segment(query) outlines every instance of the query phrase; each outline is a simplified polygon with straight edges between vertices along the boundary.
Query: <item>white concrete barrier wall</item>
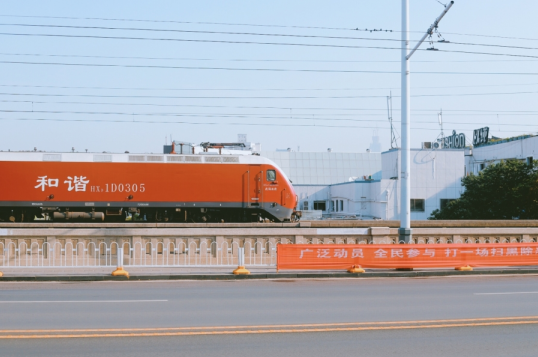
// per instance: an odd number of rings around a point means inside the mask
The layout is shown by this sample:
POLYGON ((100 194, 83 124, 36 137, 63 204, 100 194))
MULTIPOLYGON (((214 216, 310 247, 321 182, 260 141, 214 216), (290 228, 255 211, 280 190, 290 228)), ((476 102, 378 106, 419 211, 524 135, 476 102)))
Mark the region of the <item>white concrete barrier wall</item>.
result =
MULTIPOLYGON (((397 229, 384 227, 367 228, 225 228, 186 228, 132 229, 124 228, 92 229, 88 228, 80 229, 55 228, 39 229, 3 229, 0 233, 0 268, 89 268, 116 267, 118 263, 118 248, 123 247, 123 266, 127 269, 131 267, 237 267, 239 263, 239 248, 244 248, 244 261, 246 266, 255 267, 276 267, 277 244, 397 244, 397 229)), ((538 228, 416 228, 411 244, 473 243, 530 243, 538 241, 538 228)))

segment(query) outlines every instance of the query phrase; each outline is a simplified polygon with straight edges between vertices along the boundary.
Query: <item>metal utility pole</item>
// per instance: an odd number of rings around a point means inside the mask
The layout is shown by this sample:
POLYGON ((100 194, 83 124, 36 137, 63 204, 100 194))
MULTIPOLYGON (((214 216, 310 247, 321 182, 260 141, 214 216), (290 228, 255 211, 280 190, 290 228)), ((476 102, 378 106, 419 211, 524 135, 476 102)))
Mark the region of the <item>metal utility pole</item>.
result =
POLYGON ((409 53, 409 0, 402 0, 402 21, 401 88, 401 175, 400 216, 399 243, 409 243, 412 237, 411 224, 410 225, 411 206, 410 157, 410 62, 410 58, 428 36, 431 36, 441 20, 452 6, 455 2, 453 1, 446 5, 441 15, 437 18, 414 48, 409 53))

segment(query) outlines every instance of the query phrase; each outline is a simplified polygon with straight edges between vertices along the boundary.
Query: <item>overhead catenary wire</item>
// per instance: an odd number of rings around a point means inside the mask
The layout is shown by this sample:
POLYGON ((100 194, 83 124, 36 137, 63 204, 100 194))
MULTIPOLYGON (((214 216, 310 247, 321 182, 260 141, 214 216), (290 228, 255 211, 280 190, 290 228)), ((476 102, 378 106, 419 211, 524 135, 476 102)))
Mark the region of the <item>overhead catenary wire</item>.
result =
MULTIPOLYGON (((402 32, 398 30, 375 28, 368 28, 353 26, 348 27, 320 26, 290 25, 268 24, 237 23, 223 22, 191 21, 165 20, 142 19, 120 18, 92 17, 58 16, 33 15, 0 14, 0 17, 23 18, 59 19, 66 20, 90 20, 105 21, 128 22, 156 23, 179 24, 202 25, 235 26, 255 27, 278 28, 321 30, 351 31, 368 32, 390 32, 399 33, 402 32)), ((477 34, 453 32, 443 32, 444 34, 451 35, 474 37, 493 38, 516 40, 538 41, 538 38, 532 38, 509 36, 486 34, 477 34)), ((410 33, 418 33, 423 34, 423 31, 410 31, 410 33)))
MULTIPOLYGON (((263 114, 233 114, 211 113, 142 113, 124 112, 68 111, 61 111, 55 110, 51 111, 41 110, 0 110, 1 113, 17 113, 56 114, 85 115, 110 115, 136 117, 186 117, 209 118, 234 119, 267 119, 293 121, 305 120, 312 121, 321 121, 325 122, 338 121, 365 122, 375 122, 379 124, 380 120, 368 119, 338 118, 328 117, 321 117, 313 118, 308 114, 302 114, 296 115, 292 118, 283 115, 278 116, 263 114)), ((482 125, 487 123, 479 122, 471 122, 467 121, 464 123, 447 121, 446 123, 460 125, 482 125)), ((498 124, 504 126, 536 126, 533 124, 523 124, 508 123, 504 124, 498 124)), ((429 121, 415 121, 421 124, 429 124, 436 125, 436 123, 429 121)), ((379 114, 369 115, 370 116, 383 116, 379 114)), ((399 122, 397 119, 395 122, 399 122)))
POLYGON ((73 38, 97 39, 120 40, 154 41, 183 42, 215 43, 232 44, 242 44, 265 45, 290 46, 318 47, 333 48, 348 48, 387 49, 398 49, 396 48, 387 47, 365 46, 337 45, 335 44, 320 44, 273 42, 245 41, 220 40, 202 39, 191 39, 169 38, 144 37, 122 36, 110 36, 88 35, 49 34, 37 33, 22 33, 0 32, 0 35, 5 36, 18 36, 41 37, 73 38))
MULTIPOLYGON (((81 105, 99 105, 122 106, 174 107, 203 108, 222 108, 245 109, 251 109, 290 110, 300 110, 319 111, 332 110, 349 112, 378 111, 386 111, 386 109, 372 108, 361 108, 337 107, 303 107, 281 106, 258 106, 234 105, 186 104, 168 104, 156 103, 124 102, 120 103, 116 102, 96 102, 64 101, 41 101, 40 100, 0 100, 0 103, 52 104, 81 105)), ((473 109, 465 110, 446 110, 445 108, 444 112, 462 112, 485 113, 487 114, 473 114, 476 115, 491 115, 491 113, 515 113, 515 115, 530 115, 538 112, 538 111, 517 111, 495 110, 477 110, 473 109)), ((437 113, 439 109, 413 109, 412 112, 424 112, 437 113)), ((456 115, 471 115, 464 113, 456 115)), ((432 115, 430 114, 415 114, 418 115, 432 115)), ((395 107, 394 111, 401 111, 395 107)), ((358 115, 356 114, 348 114, 351 115, 358 115)))
MULTIPOLYGON (((72 111, 50 110, 4 110, 0 109, 0 113, 17 113, 56 114, 85 115, 99 115, 136 116, 147 116, 151 117, 155 116, 168 117, 187 117, 210 118, 237 119, 270 119, 292 121, 300 120, 317 121, 340 121, 363 122, 374 122, 378 123, 382 122, 381 120, 367 119, 339 118, 324 116, 313 118, 308 114, 295 114, 293 118, 283 114, 279 116, 264 114, 240 113, 230 113, 226 114, 220 113, 145 113, 123 112, 97 111, 72 111)), ((483 122, 472 122, 466 121, 465 123, 445 121, 446 124, 469 125, 477 125, 488 124, 483 122)), ((497 125, 508 126, 535 126, 535 124, 502 123, 497 125)), ((437 123, 430 121, 415 121, 416 123, 437 125, 437 123)), ((366 114, 369 116, 382 116, 382 114, 366 114)), ((393 122, 399 122, 397 119, 393 122)))
MULTIPOLYGON (((146 87, 118 87, 96 86, 78 86, 56 85, 40 85, 18 84, 0 84, 0 87, 25 88, 43 88, 66 89, 116 90, 137 91, 351 91, 374 90, 397 90, 396 86, 394 87, 386 87, 338 88, 168 88, 146 87)), ((538 86, 538 83, 509 83, 505 84, 487 84, 447 86, 421 86, 413 87, 416 89, 435 89, 458 88, 500 87, 515 86, 538 86)))
MULTIPOLYGON (((31 18, 63 19, 66 20, 90 20, 109 21, 132 22, 137 22, 178 24, 211 25, 236 26, 261 27, 280 28, 310 29, 329 30, 343 30, 348 31, 353 30, 366 32, 371 30, 366 29, 335 27, 311 26, 289 25, 267 24, 230 23, 220 22, 185 21, 169 20, 134 19, 120 18, 87 17, 59 16, 29 15, 20 15, 0 14, 0 17, 31 18)), ((387 30, 384 32, 392 32, 391 30, 387 30)))
MULTIPOLYGON (((296 99, 363 99, 386 98, 386 96, 380 95, 338 95, 322 96, 318 95, 302 96, 236 96, 183 96, 176 95, 172 96, 158 95, 135 95, 113 94, 87 94, 43 93, 26 93, 0 92, 0 96, 21 96, 44 97, 77 97, 100 98, 141 98, 164 99, 240 99, 244 100, 279 99, 293 100, 296 99)), ((420 94, 412 95, 412 97, 454 97, 477 96, 502 95, 538 94, 538 91, 521 91, 517 92, 502 92, 468 93, 453 94, 449 93, 441 94, 420 94)))
POLYGON ((173 29, 140 28, 126 27, 115 27, 93 26, 58 25, 46 24, 28 24, 0 23, 0 26, 27 27, 37 28, 36 27, 50 28, 73 29, 98 30, 123 31, 138 31, 157 32, 180 33, 211 34, 237 35, 248 36, 258 36, 281 37, 313 38, 348 40, 386 41, 401 42, 399 39, 387 38, 378 39, 380 38, 358 37, 330 36, 310 35, 288 34, 266 33, 240 32, 214 31, 191 30, 173 29))
POLYGON ((0 120, 29 121, 45 121, 68 122, 79 122, 92 123, 97 122, 120 123, 131 123, 154 124, 177 124, 200 125, 219 125, 242 126, 262 126, 285 127, 304 127, 327 128, 360 128, 364 129, 374 128, 376 127, 370 127, 346 125, 307 124, 287 124, 265 123, 254 123, 250 122, 246 123, 201 122, 173 121, 145 121, 133 119, 119 120, 107 119, 94 119, 90 120, 82 119, 75 119, 71 118, 67 119, 43 118, 0 118, 0 120))
MULTIPOLYGON (((376 41, 403 42, 401 39, 387 38, 356 37, 308 35, 288 34, 264 33, 240 32, 212 31, 189 30, 171 29, 140 28, 126 27, 83 26, 67 25, 35 24, 5 23, 0 23, 0 26, 29 27, 35 28, 38 27, 50 28, 73 29, 99 30, 124 31, 137 31, 179 33, 214 34, 250 36, 282 37, 301 38, 316 38, 335 40, 353 40, 376 41)), ((469 46, 492 47, 529 50, 538 50, 537 47, 518 46, 508 45, 491 44, 448 41, 435 41, 447 45, 460 45, 469 46)), ((417 42, 415 39, 410 42, 417 42)))
MULTIPOLYGON (((338 125, 314 124, 288 124, 266 123, 254 123, 250 122, 246 123, 240 123, 234 122, 230 123, 214 122, 199 122, 177 121, 147 121, 132 119, 121 120, 107 119, 93 119, 89 120, 85 119, 75 119, 71 118, 67 119, 47 118, 0 118, 0 120, 9 121, 40 121, 71 122, 82 122, 90 124, 97 122, 120 123, 155 124, 174 124, 197 125, 219 125, 242 126, 256 126, 279 127, 303 127, 326 128, 347 128, 370 129, 386 130, 390 129, 377 126, 338 125)), ((416 129, 431 131, 438 131, 438 128, 425 128, 421 127, 416 129)), ((503 130, 503 132, 521 132, 519 131, 503 130)), ((458 130, 466 130, 468 129, 454 128, 458 130)))
MULTIPOLYGON (((49 34, 23 33, 10 33, 2 32, 0 35, 7 36, 22 36, 45 37, 70 38, 100 39, 115 40, 129 40, 152 41, 190 42, 209 43, 236 44, 270 45, 273 46, 302 46, 307 47, 361 49, 397 50, 401 50, 399 47, 368 46, 340 45, 332 44, 316 44, 298 43, 276 42, 242 41, 220 40, 198 39, 161 38, 149 37, 110 36, 84 35, 49 34)), ((517 54, 482 52, 454 50, 437 50, 440 51, 450 53, 473 54, 495 56, 503 56, 527 58, 534 58, 538 59, 538 56, 517 54)), ((417 49, 417 51, 428 51, 428 49, 417 49)))
MULTIPOLYGON (((335 60, 313 59, 251 59, 231 58, 225 59, 211 58, 177 57, 156 57, 134 56, 113 56, 91 55, 60 54, 40 53, 5 53, 0 53, 3 56, 22 56, 45 57, 83 58, 106 59, 123 59, 146 60, 184 61, 210 61, 233 62, 275 62, 304 63, 390 63, 398 63, 401 61, 389 60, 335 60)), ((465 63, 488 62, 536 62, 538 59, 533 59, 519 60, 511 59, 493 60, 475 59, 473 60, 415 60, 414 63, 465 63)))
MULTIPOLYGON (((38 62, 16 61, 0 61, 0 63, 8 64, 29 65, 44 65, 74 67, 89 67, 134 68, 168 69, 185 70, 212 70, 235 71, 247 71, 270 72, 292 72, 315 73, 349 73, 384 74, 398 74, 398 71, 353 70, 312 69, 295 69, 273 68, 244 68, 222 67, 183 66, 142 65, 120 64, 69 63, 65 62, 38 62)), ((538 75, 538 72, 460 72, 438 71, 417 71, 413 74, 420 74, 459 75, 518 75, 538 75)))

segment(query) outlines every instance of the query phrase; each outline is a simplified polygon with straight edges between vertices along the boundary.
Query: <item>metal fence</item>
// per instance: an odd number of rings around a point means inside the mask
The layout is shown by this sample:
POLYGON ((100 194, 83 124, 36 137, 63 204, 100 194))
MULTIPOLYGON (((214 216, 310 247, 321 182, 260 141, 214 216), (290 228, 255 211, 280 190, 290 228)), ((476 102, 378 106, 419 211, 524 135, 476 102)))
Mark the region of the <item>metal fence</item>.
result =
POLYGON ((233 242, 229 243, 225 241, 218 244, 214 241, 210 242, 204 241, 157 243, 150 242, 133 244, 126 242, 120 243, 112 241, 109 245, 105 242, 49 243, 27 243, 23 241, 17 245, 14 241, 4 245, 0 241, 0 266, 7 268, 93 268, 122 266, 129 267, 237 267, 240 263, 254 267, 276 267, 276 244, 269 242, 233 242))
MULTIPOLYGON (((84 239, 67 239, 50 241, 31 239, 15 239, 0 241, 0 268, 97 268, 122 266, 126 267, 151 267, 160 268, 173 267, 177 268, 186 267, 236 267, 242 265, 250 267, 276 267, 277 255, 277 243, 292 244, 297 243, 287 238, 275 238, 232 238, 220 240, 205 238, 181 239, 177 238, 157 239, 143 239, 136 241, 128 239, 115 239, 101 240, 92 238, 84 239)), ((415 237, 409 244, 414 244, 509 243, 538 243, 538 235, 515 235, 512 236, 448 236, 415 237)), ((310 244, 398 244, 397 238, 389 237, 374 240, 363 237, 333 238, 303 237, 299 243, 310 244)))

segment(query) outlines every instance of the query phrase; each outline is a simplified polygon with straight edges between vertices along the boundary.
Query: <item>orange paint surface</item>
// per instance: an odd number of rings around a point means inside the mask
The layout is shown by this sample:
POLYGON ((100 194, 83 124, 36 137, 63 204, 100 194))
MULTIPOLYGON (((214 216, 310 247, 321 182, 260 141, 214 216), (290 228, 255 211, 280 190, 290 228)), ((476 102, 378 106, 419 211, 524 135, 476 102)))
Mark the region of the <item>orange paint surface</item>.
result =
POLYGON ((366 268, 423 268, 460 267, 468 265, 472 267, 538 265, 538 243, 505 243, 503 244, 439 244, 401 245, 373 245, 369 244, 347 245, 305 245, 279 244, 277 248, 277 269, 282 270, 291 270, 295 269, 308 270, 343 270, 355 266, 366 268))
POLYGON ((4 161, 0 163, 0 201, 21 202, 50 202, 49 196, 54 195, 53 202, 119 202, 123 201, 150 202, 272 202, 281 203, 282 191, 287 198, 286 207, 291 208, 295 207, 295 194, 291 185, 283 176, 278 168, 265 164, 254 165, 246 164, 128 163, 44 162, 4 161), (265 173, 269 169, 277 170, 277 183, 267 182, 265 173))

